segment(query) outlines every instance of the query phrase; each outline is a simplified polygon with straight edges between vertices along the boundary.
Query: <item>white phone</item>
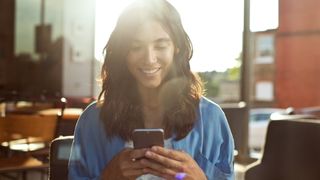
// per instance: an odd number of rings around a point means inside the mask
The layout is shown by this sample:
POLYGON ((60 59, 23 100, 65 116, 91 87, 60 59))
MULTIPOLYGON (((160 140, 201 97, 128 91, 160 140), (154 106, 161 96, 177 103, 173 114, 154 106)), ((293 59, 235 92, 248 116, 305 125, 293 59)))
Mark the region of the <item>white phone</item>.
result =
POLYGON ((148 128, 146 129, 136 129, 134 130, 132 135, 133 139, 133 144, 135 149, 146 148, 150 148, 153 146, 160 146, 164 147, 164 130, 162 129, 152 129, 148 128))

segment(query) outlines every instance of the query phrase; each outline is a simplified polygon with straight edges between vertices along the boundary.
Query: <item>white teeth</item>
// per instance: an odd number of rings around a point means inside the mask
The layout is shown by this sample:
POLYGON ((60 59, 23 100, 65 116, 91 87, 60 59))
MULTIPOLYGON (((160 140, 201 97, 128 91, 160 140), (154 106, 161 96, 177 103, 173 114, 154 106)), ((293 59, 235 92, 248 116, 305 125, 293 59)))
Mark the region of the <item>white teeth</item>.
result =
POLYGON ((142 69, 142 72, 146 74, 152 74, 157 72, 160 68, 155 68, 157 69, 142 69))

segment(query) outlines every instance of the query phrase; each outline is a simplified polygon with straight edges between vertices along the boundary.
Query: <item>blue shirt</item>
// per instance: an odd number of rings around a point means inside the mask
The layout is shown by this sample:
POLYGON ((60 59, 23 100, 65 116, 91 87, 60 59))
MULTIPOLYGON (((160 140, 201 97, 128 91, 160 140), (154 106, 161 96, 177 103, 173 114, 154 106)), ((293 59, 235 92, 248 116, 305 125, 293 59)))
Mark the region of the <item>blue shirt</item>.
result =
MULTIPOLYGON (((203 97, 200 101, 197 120, 193 128, 185 138, 177 141, 173 140, 172 143, 173 149, 178 149, 187 152, 198 164, 206 175, 209 180, 229 180, 234 179, 233 158, 234 143, 232 135, 225 116, 223 112, 219 106, 211 101, 203 97)), ((87 107, 80 117, 76 125, 69 163, 69 179, 82 180, 91 180, 100 179, 100 175, 102 171, 113 157, 125 147, 125 141, 119 137, 114 137, 107 139, 103 123, 100 119, 99 114, 100 109, 94 103, 87 107)))

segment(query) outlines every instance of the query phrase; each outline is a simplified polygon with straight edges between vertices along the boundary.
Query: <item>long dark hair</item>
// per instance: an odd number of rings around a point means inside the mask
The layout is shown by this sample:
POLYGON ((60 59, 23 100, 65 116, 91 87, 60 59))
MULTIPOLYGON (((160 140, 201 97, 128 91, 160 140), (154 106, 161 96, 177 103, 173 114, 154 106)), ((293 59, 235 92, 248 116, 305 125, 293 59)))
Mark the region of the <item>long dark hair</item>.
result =
POLYGON ((166 76, 161 85, 161 103, 164 108, 164 125, 167 137, 174 134, 176 141, 186 136, 192 128, 196 120, 198 107, 202 91, 202 84, 198 76, 190 71, 190 67, 189 60, 191 59, 193 51, 192 44, 182 25, 179 13, 172 5, 165 0, 138 0, 126 8, 120 16, 114 29, 104 50, 105 57, 101 72, 102 90, 98 99, 98 103, 101 107, 100 117, 104 123, 106 131, 108 137, 119 136, 126 140, 131 139, 131 134, 134 128, 144 128, 142 110, 142 106, 137 88, 136 81, 127 69, 126 62, 126 58, 128 54, 131 42, 135 32, 139 27, 143 23, 147 20, 154 20, 160 23, 161 25, 169 35, 175 45, 176 51, 170 72, 166 76))

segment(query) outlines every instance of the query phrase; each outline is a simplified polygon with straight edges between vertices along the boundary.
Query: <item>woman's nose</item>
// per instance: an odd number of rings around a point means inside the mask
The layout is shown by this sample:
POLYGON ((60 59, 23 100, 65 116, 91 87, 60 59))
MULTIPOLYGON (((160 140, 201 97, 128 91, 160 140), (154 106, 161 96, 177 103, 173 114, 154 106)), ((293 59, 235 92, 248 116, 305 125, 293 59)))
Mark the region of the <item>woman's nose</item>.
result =
POLYGON ((157 57, 155 52, 154 49, 150 48, 146 48, 145 53, 144 59, 145 63, 155 63, 157 61, 157 57))

